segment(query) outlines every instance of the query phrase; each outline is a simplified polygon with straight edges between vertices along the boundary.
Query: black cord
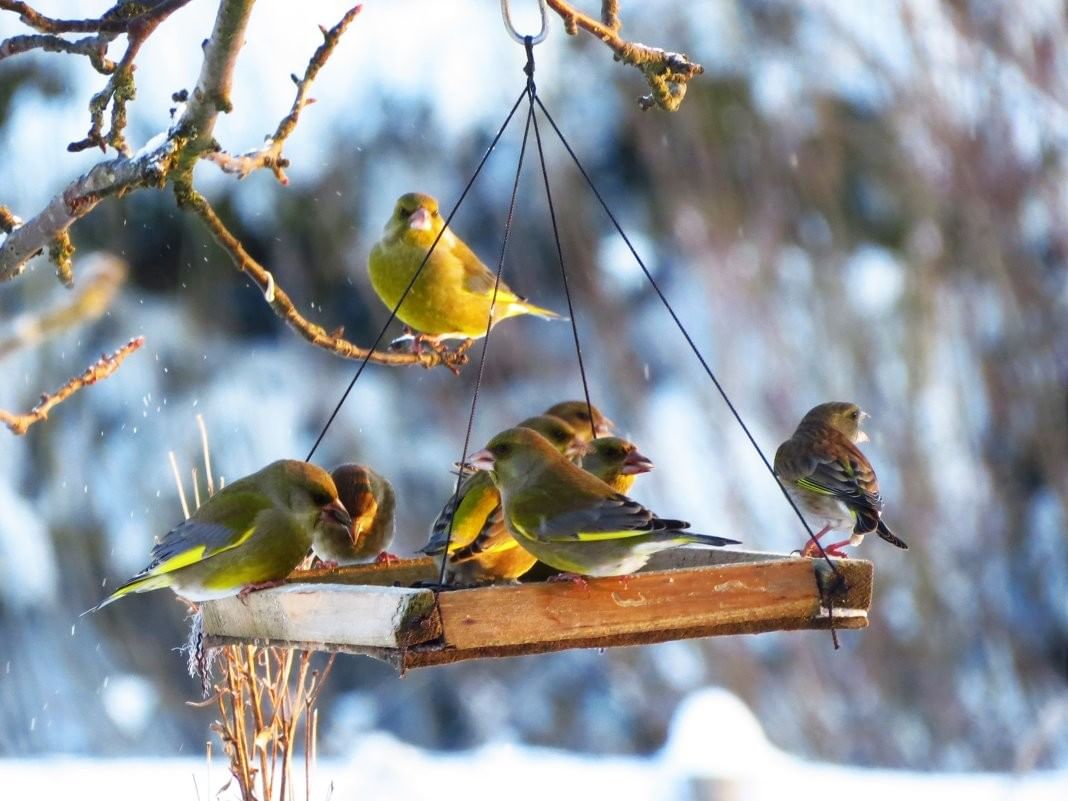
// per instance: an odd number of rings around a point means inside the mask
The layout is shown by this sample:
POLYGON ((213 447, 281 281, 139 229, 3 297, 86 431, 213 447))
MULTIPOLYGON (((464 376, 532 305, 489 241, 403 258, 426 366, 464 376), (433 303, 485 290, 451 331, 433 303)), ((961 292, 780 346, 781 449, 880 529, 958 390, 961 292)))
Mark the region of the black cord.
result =
MULTIPOLYGON (((482 346, 464 441, 454 493, 450 506, 454 510, 449 519, 449 524, 443 551, 438 584, 444 586, 454 522, 459 499, 461 486, 465 477, 463 466, 467 460, 470 441, 484 369, 490 336, 494 323, 495 306, 501 281, 501 277, 513 219, 523 161, 534 111, 532 102, 528 114, 521 147, 518 158, 510 203, 504 229, 504 235, 496 270, 494 286, 487 319, 486 331, 482 341, 482 346)), ((528 76, 528 87, 531 80, 528 76)))
POLYGON ((546 117, 584 179, 627 246, 647 279, 665 307, 684 338, 748 439, 800 521, 811 541, 815 542, 821 555, 839 580, 844 582, 844 578, 836 565, 831 561, 824 548, 814 534, 798 507, 776 475, 773 467, 763 452, 758 443, 675 311, 644 263, 618 221, 551 115, 538 97, 534 94, 533 99, 546 117))
POLYGON ((418 268, 402 293, 400 298, 391 311, 389 316, 362 360, 355 374, 321 430, 305 460, 307 463, 311 459, 353 388, 384 337, 390 325, 396 317, 399 310, 430 258, 436 246, 463 202, 527 93, 528 89, 524 88, 496 133, 454 206, 446 218, 442 229, 435 238, 418 268))

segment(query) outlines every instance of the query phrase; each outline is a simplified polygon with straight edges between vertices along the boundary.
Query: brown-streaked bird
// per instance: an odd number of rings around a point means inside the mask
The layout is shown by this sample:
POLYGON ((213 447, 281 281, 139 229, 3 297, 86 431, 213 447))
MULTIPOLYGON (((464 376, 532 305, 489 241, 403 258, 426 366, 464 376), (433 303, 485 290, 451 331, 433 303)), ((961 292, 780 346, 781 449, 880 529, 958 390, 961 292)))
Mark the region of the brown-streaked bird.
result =
MULTIPOLYGON (((780 445, 774 459, 775 471, 791 496, 804 512, 823 523, 823 528, 815 535, 816 541, 832 530, 850 532, 850 538, 825 547, 826 554, 845 558, 841 548, 846 545, 858 546, 866 534, 875 532, 883 539, 899 548, 908 549, 907 544, 889 530, 881 518, 884 505, 875 471, 856 443, 868 441, 860 426, 867 415, 854 402, 827 402, 814 407, 803 418, 791 438, 780 445)), ((810 540, 802 552, 805 557, 818 553, 817 544, 810 540)))
POLYGON ((395 557, 386 551, 394 536, 395 492, 389 481, 367 466, 356 464, 343 464, 334 469, 331 474, 337 488, 339 498, 351 516, 351 521, 347 526, 340 523, 321 526, 315 533, 312 548, 325 567, 373 562, 377 563, 397 561, 395 557))

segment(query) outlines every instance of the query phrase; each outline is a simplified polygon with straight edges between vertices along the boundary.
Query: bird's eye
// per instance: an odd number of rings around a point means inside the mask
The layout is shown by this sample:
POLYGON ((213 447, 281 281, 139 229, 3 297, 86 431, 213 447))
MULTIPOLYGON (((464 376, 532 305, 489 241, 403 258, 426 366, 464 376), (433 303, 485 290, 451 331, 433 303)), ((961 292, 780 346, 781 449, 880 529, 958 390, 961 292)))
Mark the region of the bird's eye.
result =
POLYGON ((849 415, 851 419, 855 420, 859 419, 859 410, 852 410, 849 415))
POLYGON ((511 452, 511 446, 506 443, 502 443, 495 446, 492 450, 493 454, 497 457, 504 456, 511 452))
POLYGON ((312 493, 312 499, 315 504, 319 506, 325 506, 330 504, 333 500, 332 496, 326 490, 314 490, 312 493))

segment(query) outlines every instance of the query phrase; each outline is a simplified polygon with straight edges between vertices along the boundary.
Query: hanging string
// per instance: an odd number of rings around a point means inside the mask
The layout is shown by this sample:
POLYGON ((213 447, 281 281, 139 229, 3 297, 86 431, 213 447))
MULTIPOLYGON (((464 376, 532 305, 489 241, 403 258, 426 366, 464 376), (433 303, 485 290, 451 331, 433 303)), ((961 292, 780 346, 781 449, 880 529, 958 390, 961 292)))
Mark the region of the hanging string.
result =
POLYGON ((310 461, 324 437, 367 365, 371 357, 376 351, 391 324, 433 253, 435 248, 472 187, 498 142, 527 94, 526 87, 517 98, 508 114, 494 136, 458 199, 446 218, 442 228, 434 239, 422 261, 405 288, 366 354, 361 361, 356 372, 318 435, 305 460, 310 461))
POLYGON ((527 54, 528 93, 530 101, 534 134, 552 227, 554 241, 561 273, 577 358, 579 371, 588 412, 592 440, 597 437, 596 423, 582 353, 576 318, 565 265, 554 206, 551 193, 549 179, 537 117, 533 112, 535 100, 537 100, 536 88, 533 80, 534 66, 532 44, 532 39, 528 36, 524 42, 527 54))
POLYGON ((533 99, 550 124, 582 176, 623 240, 689 346, 763 463, 803 526, 811 541, 815 543, 821 555, 840 582, 844 583, 844 578, 837 566, 832 561, 808 524, 799 508, 779 480, 773 467, 701 352, 646 266, 610 208, 553 118, 536 94, 533 99))
MULTIPOLYGON (((460 489, 466 475, 464 468, 467 460, 473 426, 491 332, 494 324, 495 307, 514 215, 521 172, 534 110, 532 103, 529 109, 517 163, 510 202, 504 228, 504 234, 496 269, 494 286, 489 309, 485 334, 482 339, 482 345, 461 457, 453 496, 450 505, 453 510, 457 509, 460 496, 460 489)), ((449 518, 449 523, 442 555, 438 584, 444 587, 454 522, 456 516, 455 511, 449 518)))

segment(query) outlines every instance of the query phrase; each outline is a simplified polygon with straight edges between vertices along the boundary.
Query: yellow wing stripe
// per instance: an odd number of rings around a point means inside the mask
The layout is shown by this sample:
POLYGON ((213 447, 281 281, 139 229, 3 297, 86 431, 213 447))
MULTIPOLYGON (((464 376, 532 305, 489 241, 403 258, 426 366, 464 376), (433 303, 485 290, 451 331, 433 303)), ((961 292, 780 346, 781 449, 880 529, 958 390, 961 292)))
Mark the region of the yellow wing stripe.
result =
POLYGON ((795 484, 799 487, 803 489, 823 495, 833 495, 834 493, 806 478, 796 480, 795 484))
POLYGON ((173 572, 177 570, 199 562, 206 558, 239 546, 250 538, 255 530, 255 526, 250 526, 245 530, 235 540, 223 547, 207 552, 207 546, 201 545, 184 551, 161 562, 152 569, 146 576, 155 576, 173 572))

